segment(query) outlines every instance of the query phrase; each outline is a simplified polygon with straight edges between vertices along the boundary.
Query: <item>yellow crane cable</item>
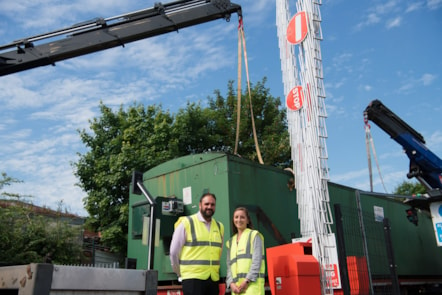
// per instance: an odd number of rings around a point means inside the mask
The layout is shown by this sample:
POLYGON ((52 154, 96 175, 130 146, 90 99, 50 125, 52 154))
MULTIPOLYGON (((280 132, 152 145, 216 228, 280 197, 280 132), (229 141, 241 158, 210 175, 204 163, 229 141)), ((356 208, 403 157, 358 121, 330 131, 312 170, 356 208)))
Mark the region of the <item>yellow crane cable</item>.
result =
POLYGON ((240 127, 241 105, 241 97, 242 92, 241 85, 242 81, 241 80, 242 64, 241 55, 242 57, 241 48, 242 50, 241 41, 241 31, 239 27, 242 26, 242 21, 240 18, 240 23, 238 29, 238 71, 237 102, 237 118, 236 131, 236 135, 234 153, 236 155, 238 155, 239 133, 240 127))
MULTIPOLYGON (((247 84, 249 97, 252 126, 256 152, 257 152, 257 156, 260 164, 264 164, 259 147, 254 118, 253 112, 251 92, 249 75, 247 57, 246 45, 242 19, 240 19, 239 27, 238 28, 239 32, 238 37, 239 35, 239 40, 238 45, 243 48, 244 56, 245 67, 247 80, 247 84)), ((238 79, 238 92, 237 96, 240 97, 241 95, 241 89, 240 85, 241 77, 240 79, 241 73, 241 48, 238 48, 238 62, 239 66, 238 71, 239 78, 238 79)), ((235 145, 235 153, 237 152, 236 148, 238 143, 239 133, 239 126, 240 118, 239 114, 241 105, 240 105, 240 99, 237 106, 238 110, 237 125, 237 137, 235 145)))

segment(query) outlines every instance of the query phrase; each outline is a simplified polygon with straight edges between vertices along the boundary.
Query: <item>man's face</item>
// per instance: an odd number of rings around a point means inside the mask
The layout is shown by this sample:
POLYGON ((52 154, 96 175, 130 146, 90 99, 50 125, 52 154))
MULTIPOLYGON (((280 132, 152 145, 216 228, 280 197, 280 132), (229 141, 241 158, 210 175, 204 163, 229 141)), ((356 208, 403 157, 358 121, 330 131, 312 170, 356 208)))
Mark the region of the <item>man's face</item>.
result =
POLYGON ((202 215, 206 220, 210 220, 214 213, 215 213, 216 201, 212 196, 205 196, 201 201, 199 205, 199 208, 202 215))

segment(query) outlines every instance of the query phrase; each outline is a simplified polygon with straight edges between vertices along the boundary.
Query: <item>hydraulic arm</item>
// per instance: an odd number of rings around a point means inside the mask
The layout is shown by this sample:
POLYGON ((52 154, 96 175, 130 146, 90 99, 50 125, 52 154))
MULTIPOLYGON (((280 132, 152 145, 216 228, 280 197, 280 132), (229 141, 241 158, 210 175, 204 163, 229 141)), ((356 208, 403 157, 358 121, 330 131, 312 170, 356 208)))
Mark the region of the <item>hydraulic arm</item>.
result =
POLYGON ((373 100, 367 107, 364 113, 364 116, 378 125, 382 129, 391 136, 391 138, 401 145, 410 160, 409 172, 407 174, 408 179, 414 177, 426 187, 429 197, 427 201, 431 202, 442 199, 442 160, 432 152, 425 146, 425 142, 423 136, 402 120, 378 100, 373 100))
POLYGON ((59 61, 99 51, 118 46, 123 46, 127 43, 178 30, 183 28, 219 19, 225 19, 229 21, 232 13, 237 13, 241 18, 241 6, 230 2, 230 0, 182 0, 164 4, 156 3, 154 7, 104 19, 100 18, 74 25, 70 27, 47 33, 22 39, 0 46, 0 76, 6 75, 41 66, 52 65, 59 61))

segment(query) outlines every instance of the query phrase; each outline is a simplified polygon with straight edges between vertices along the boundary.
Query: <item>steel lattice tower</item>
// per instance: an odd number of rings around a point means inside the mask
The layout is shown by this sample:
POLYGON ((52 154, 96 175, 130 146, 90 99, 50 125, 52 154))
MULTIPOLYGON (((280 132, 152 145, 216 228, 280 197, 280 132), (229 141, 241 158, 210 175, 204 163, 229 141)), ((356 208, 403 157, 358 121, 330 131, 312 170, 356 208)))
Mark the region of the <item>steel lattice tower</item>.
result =
POLYGON ((289 0, 276 0, 276 18, 285 98, 295 86, 302 86, 304 97, 303 107, 295 111, 287 109, 288 128, 289 130, 298 206, 298 214, 301 226, 301 237, 312 237, 313 254, 321 265, 321 288, 323 294, 334 294, 330 283, 331 273, 329 253, 332 247, 335 252, 334 236, 330 226, 333 222, 329 203, 328 182, 329 178, 327 162, 328 158, 326 143, 327 134, 325 120, 327 116, 325 105, 325 95, 320 44, 322 37, 320 8, 321 0, 298 0, 296 4, 296 12, 305 11, 307 16, 308 33, 301 43, 294 45, 287 41, 287 29, 292 15, 289 8, 289 0), (298 57, 299 67, 296 61, 296 53, 298 57))

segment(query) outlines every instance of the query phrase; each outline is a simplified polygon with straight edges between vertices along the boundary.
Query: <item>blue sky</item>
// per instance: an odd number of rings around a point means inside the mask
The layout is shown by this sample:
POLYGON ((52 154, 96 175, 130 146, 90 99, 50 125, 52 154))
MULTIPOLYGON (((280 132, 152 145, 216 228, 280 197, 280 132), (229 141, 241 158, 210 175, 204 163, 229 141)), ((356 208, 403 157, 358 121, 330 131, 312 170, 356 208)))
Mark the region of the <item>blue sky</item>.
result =
MULTIPOLYGON (((61 203, 71 212, 86 216, 81 199, 86 195, 79 188, 70 163, 78 160, 76 153, 84 153, 85 149, 76 130, 89 127, 88 121, 97 115, 99 101, 116 108, 138 102, 145 104, 159 104, 173 113, 190 101, 205 101, 217 88, 225 95, 227 82, 237 78, 237 16, 233 15, 230 23, 220 20, 128 44, 123 48, 116 48, 60 62, 55 67, 49 66, 0 77, 0 171, 25 182, 7 188, 8 191, 32 195, 34 204, 56 208, 61 203)), ((442 100, 442 0, 374 0, 366 1, 333 0, 324 2, 321 8, 323 40, 321 44, 326 95, 329 167, 331 181, 363 190, 370 190, 363 118, 363 111, 371 100, 379 99, 411 126, 423 135, 429 148, 441 158, 442 154, 441 104, 442 100)), ((0 46, 19 39, 55 30, 98 17, 109 17, 154 6, 154 1, 124 0, 87 0, 69 1, 47 0, 17 0, 13 1, 0 1, 0 46)), ((243 10, 250 78, 253 84, 267 76, 267 86, 274 97, 284 97, 275 20, 275 2, 268 0, 240 0, 243 10)), ((392 192, 396 186, 406 179, 409 161, 399 145, 372 123, 371 129, 382 175, 387 191, 392 192)), ((375 192, 384 192, 374 163, 375 192)))

